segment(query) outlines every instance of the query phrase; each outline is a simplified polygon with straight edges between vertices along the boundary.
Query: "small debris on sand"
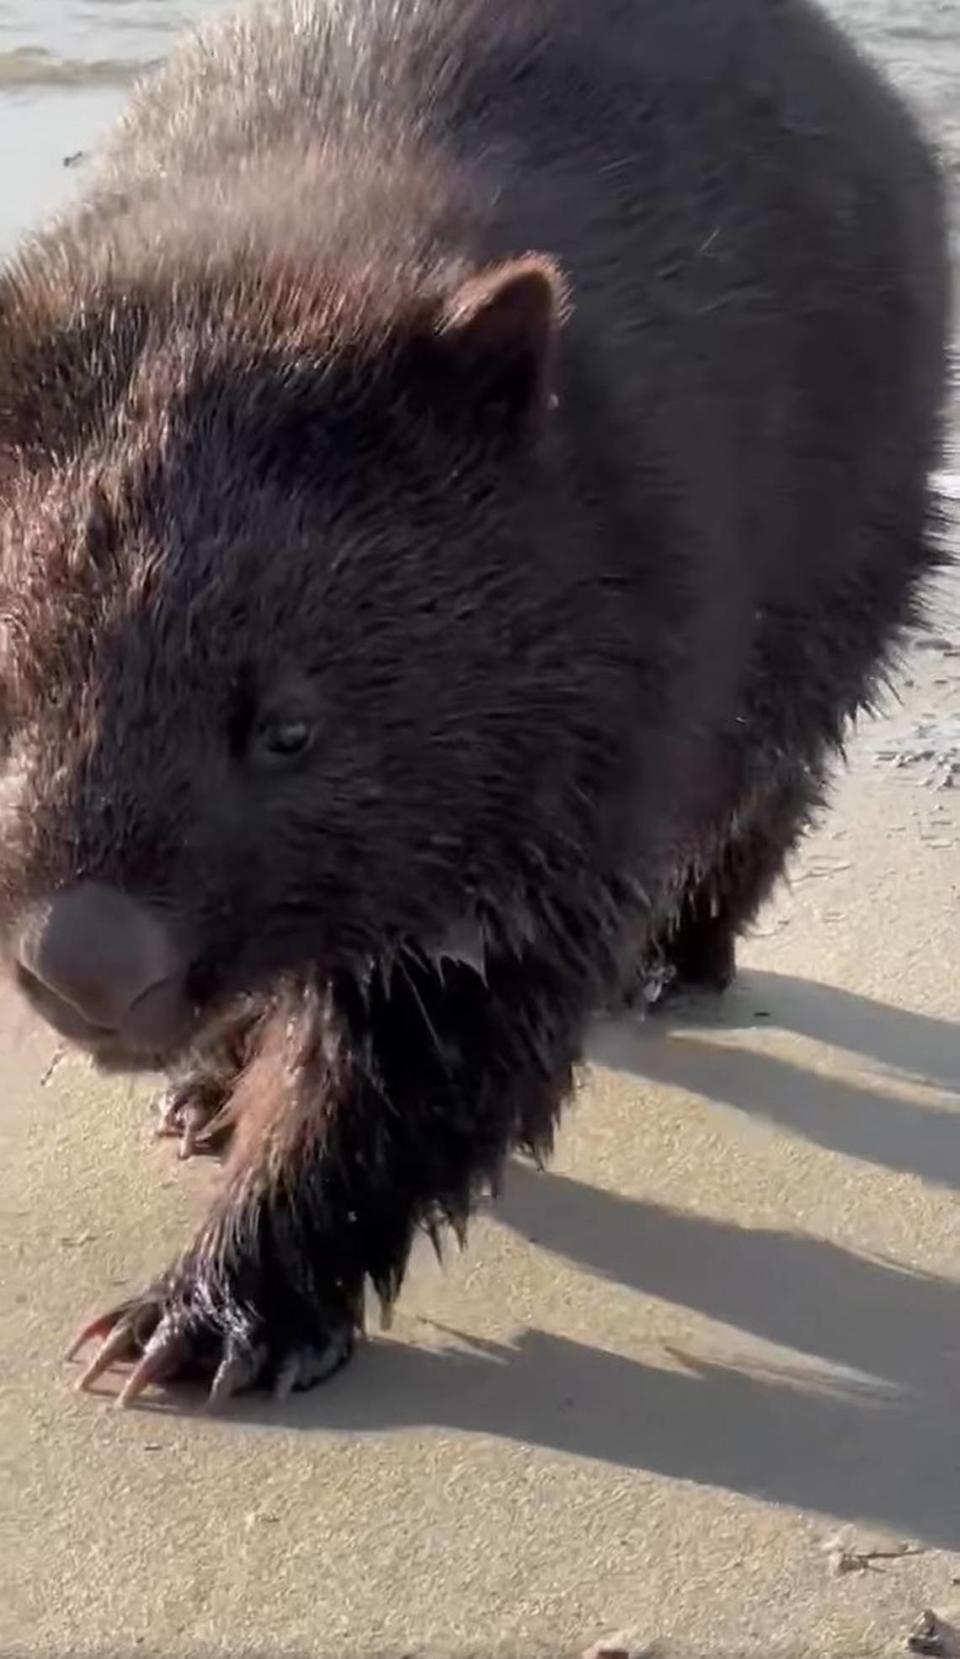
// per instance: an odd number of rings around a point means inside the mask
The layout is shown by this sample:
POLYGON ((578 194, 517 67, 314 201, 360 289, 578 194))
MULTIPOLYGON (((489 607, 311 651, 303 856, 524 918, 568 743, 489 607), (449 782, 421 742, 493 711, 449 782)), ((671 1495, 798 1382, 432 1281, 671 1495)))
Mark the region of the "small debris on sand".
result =
POLYGON ((640 1651, 631 1645, 628 1639, 621 1633, 615 1636, 601 1640, 591 1646, 584 1653, 581 1659, 643 1659, 640 1651))
POLYGON ((927 1609, 920 1616, 905 1643, 906 1652, 930 1656, 934 1659, 956 1659, 960 1654, 960 1627, 944 1618, 933 1610, 927 1609))
POLYGON ((893 1561, 924 1553, 921 1547, 910 1543, 882 1537, 855 1537, 852 1529, 846 1528, 825 1541, 822 1547, 826 1553, 829 1570, 835 1577, 850 1573, 882 1570, 879 1564, 885 1561, 893 1561))

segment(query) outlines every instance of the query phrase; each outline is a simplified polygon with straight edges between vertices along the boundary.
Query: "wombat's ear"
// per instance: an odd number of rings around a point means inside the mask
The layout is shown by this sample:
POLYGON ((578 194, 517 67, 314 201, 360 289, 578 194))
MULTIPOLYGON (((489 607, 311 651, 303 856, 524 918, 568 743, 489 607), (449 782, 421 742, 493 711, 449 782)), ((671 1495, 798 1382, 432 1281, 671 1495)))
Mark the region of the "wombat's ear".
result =
POLYGON ((437 339, 446 369, 451 372, 458 401, 516 431, 536 424, 549 405, 552 393, 557 336, 568 309, 566 286, 557 267, 546 257, 529 256, 504 263, 467 280, 445 300, 437 320, 437 339))

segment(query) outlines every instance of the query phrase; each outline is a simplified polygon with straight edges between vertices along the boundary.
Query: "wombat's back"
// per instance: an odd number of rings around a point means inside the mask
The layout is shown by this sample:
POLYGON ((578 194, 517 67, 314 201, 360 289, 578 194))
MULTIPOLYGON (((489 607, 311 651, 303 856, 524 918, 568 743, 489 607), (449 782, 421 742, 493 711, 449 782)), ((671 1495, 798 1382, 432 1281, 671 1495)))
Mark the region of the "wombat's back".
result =
POLYGON ((818 9, 801 0, 669 0, 280 0, 198 36, 137 97, 106 163, 110 184, 154 185, 171 230, 193 194, 195 235, 234 213, 240 227, 260 217, 265 245, 296 250, 302 284, 309 287, 311 251, 350 236, 379 258, 387 244, 417 243, 419 259, 463 255, 469 265, 538 248, 554 256, 571 280, 573 311, 561 374, 576 491, 616 501, 616 522, 597 530, 602 565, 635 577, 652 508, 674 548, 675 578, 693 591, 684 656, 710 666, 689 697, 728 709, 752 696, 750 719, 777 727, 798 717, 796 692, 788 715, 770 680, 804 687, 816 732, 856 706, 891 635, 912 613, 917 581, 930 566, 926 484, 938 443, 946 321, 945 241, 939 181, 928 149, 899 100, 818 9))
POLYGON ((398 154, 427 165, 440 195, 460 194, 458 237, 494 257, 539 248, 556 256, 571 279, 577 328, 590 342, 606 392, 645 426, 654 398, 661 424, 675 404, 689 429, 689 397, 754 394, 765 379, 779 394, 801 360, 821 344, 807 322, 827 319, 852 372, 901 355, 883 341, 884 329, 909 323, 912 381, 897 391, 927 402, 941 369, 945 304, 943 211, 930 151, 898 98, 818 8, 803 0, 673 0, 667 5, 636 0, 270 0, 205 29, 174 54, 164 72, 141 87, 108 152, 106 178, 183 197, 194 183, 213 216, 261 175, 288 204, 288 235, 323 238, 329 198, 349 176, 394 167, 398 154), (846 322, 870 344, 862 353, 844 337, 846 322))
MULTIPOLYGON (((672 751, 677 729, 751 749, 750 769, 789 749, 814 756, 864 701, 933 561, 928 478, 937 453, 943 385, 946 251, 939 183, 930 153, 898 99, 817 9, 797 0, 282 0, 202 33, 137 93, 79 218, 24 260, 15 287, 26 335, 42 294, 61 315, 95 316, 98 294, 161 344, 197 329, 204 344, 232 329, 254 356, 300 359, 305 338, 323 362, 324 325, 373 289, 384 317, 466 275, 532 249, 553 257, 570 281, 572 317, 561 332, 553 440, 556 519, 510 577, 533 607, 551 590, 563 558, 574 560, 585 597, 560 654, 564 662, 588 661, 617 591, 616 631, 629 637, 641 684, 670 656, 669 715, 662 688, 632 714, 649 750, 655 730, 672 751)), ((463 561, 442 566, 442 601, 450 610, 476 573, 463 561)), ((218 455, 229 503, 254 489, 230 453, 218 455)), ((34 426, 45 433, 61 419, 45 389, 34 426)), ((7 353, 15 396, 36 379, 7 353)), ((353 453, 341 453, 337 476, 357 470, 353 453)), ((376 541, 364 554, 378 580, 376 541)))

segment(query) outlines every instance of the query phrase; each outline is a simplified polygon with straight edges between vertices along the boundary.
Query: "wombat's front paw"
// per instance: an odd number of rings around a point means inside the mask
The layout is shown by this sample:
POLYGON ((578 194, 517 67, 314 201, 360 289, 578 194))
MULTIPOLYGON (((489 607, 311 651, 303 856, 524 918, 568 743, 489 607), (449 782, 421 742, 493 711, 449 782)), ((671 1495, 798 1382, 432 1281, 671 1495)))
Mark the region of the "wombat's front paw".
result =
POLYGON ((249 1003, 242 1006, 207 1045, 198 1049, 173 1072, 157 1104, 159 1136, 175 1137, 179 1142, 179 1157, 187 1159, 200 1152, 217 1154, 225 1151, 234 1131, 235 1119, 231 1109, 238 1083, 249 1061, 262 1015, 256 1004, 249 1003))
POLYGON ((599 1012, 606 1018, 614 1018, 643 1011, 659 1005, 669 994, 673 983, 674 971, 661 957, 654 955, 632 966, 615 989, 610 994, 599 1012))
POLYGON ((177 1138, 179 1159, 186 1160, 199 1153, 215 1154, 222 1151, 229 1140, 232 1127, 224 1112, 231 1094, 217 1080, 200 1074, 171 1082, 157 1101, 157 1136, 177 1138))
POLYGON ((100 1347, 76 1385, 84 1390, 116 1363, 130 1362, 134 1365, 116 1400, 121 1407, 131 1404, 150 1384, 199 1378, 209 1382, 209 1400, 216 1402, 256 1386, 270 1387, 278 1399, 326 1380, 352 1356, 356 1324, 345 1314, 317 1315, 315 1319, 293 1322, 270 1311, 269 1290, 259 1307, 231 1294, 229 1275, 212 1280, 200 1263, 187 1261, 163 1282, 91 1322, 79 1334, 66 1357, 73 1358, 89 1341, 100 1339, 100 1347))

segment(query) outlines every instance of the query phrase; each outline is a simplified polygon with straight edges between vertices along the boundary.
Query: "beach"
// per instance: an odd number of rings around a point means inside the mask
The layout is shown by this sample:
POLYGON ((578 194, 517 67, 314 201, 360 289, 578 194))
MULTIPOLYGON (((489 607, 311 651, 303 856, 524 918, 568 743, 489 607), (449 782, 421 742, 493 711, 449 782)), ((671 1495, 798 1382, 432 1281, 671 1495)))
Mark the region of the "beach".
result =
MULTIPOLYGON (((173 1143, 154 1139, 150 1084, 107 1081, 33 1025, 6 990, 0 996, 4 1107, 0 1117, 0 1659, 573 1659, 603 1636, 665 1659, 869 1659, 900 1653, 923 1610, 960 1625, 960 586, 946 573, 881 715, 858 729, 830 808, 742 949, 742 974, 730 995, 596 1026, 587 1071, 546 1172, 517 1159, 500 1195, 441 1266, 423 1242, 389 1333, 373 1325, 353 1365, 323 1388, 285 1403, 245 1396, 212 1416, 196 1394, 150 1394, 130 1413, 113 1409, 114 1378, 81 1395, 63 1353, 78 1323, 152 1276, 185 1242, 217 1178, 210 1159, 178 1163, 173 1143)), ((7 159, 0 236, 7 251, 29 221, 64 197, 98 128, 121 106, 131 74, 168 48, 174 26, 215 8, 118 0, 64 4, 0 3, 0 151, 7 159)), ((960 14, 953 5, 849 2, 838 10, 889 66, 937 134, 954 188, 960 180, 960 14)), ((960 477, 947 455, 940 484, 960 519, 960 477)))

